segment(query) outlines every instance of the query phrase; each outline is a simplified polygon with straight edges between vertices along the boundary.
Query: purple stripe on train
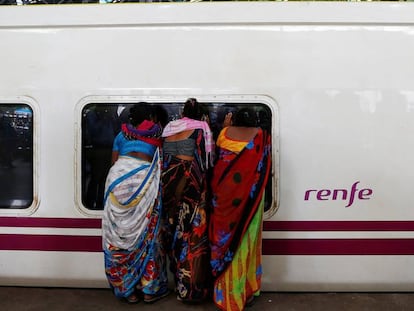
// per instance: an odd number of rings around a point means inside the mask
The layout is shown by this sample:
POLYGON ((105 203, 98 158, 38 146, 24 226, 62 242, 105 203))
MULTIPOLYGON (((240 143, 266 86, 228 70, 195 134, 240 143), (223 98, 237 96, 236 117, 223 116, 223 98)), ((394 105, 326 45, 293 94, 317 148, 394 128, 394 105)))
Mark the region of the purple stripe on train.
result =
POLYGON ((100 236, 83 236, 61 235, 42 235, 20 234, 0 234, 0 250, 36 251, 52 251, 75 252, 98 252, 102 251, 102 240, 100 236))
POLYGON ((92 229, 101 229, 101 219, 79 218, 53 218, 31 217, 5 217, 0 217, 0 227, 28 227, 43 228, 69 228, 92 229))
MULTIPOLYGON (((414 255, 414 239, 356 239, 263 239, 263 254, 266 255, 414 255)), ((18 234, 0 234, 0 250, 27 251, 50 251, 73 252, 102 252, 101 236, 80 236, 58 235, 40 235, 18 234)))

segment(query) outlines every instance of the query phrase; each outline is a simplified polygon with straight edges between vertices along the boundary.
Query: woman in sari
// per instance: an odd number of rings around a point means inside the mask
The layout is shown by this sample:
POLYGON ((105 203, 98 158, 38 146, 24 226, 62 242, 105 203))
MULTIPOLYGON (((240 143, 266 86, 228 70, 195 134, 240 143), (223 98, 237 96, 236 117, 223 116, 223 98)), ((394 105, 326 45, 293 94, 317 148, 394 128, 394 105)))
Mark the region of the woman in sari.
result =
POLYGON ((161 147, 161 127, 149 119, 151 114, 146 103, 139 103, 130 109, 130 124, 122 124, 121 132, 115 138, 113 148, 113 165, 108 174, 105 188, 103 221, 102 225, 106 275, 110 286, 117 297, 123 299, 129 303, 137 303, 142 297, 145 302, 153 302, 168 295, 165 251, 162 244, 163 224, 160 184, 161 166, 159 147, 161 147))
POLYGON ((165 128, 162 135, 164 139, 163 145, 164 161, 162 178, 163 190, 163 204, 166 215, 167 229, 166 247, 168 251, 171 265, 170 267, 175 279, 177 299, 184 302, 198 302, 207 298, 210 282, 208 231, 207 221, 206 198, 207 189, 206 174, 210 164, 214 144, 209 126, 205 121, 201 121, 203 114, 200 104, 194 99, 189 99, 185 104, 182 118, 168 123, 165 128))
MULTIPOLYGON (((261 277, 262 273, 261 264, 261 244, 262 222, 264 202, 264 190, 266 186, 271 166, 270 161, 270 138, 265 131, 257 127, 255 112, 248 108, 243 108, 236 113, 233 126, 224 127, 217 139, 217 145, 219 149, 219 155, 214 167, 211 184, 212 198, 212 211, 209 228, 209 234, 211 249, 211 266, 214 279, 213 294, 213 299, 217 307, 221 310, 242 310, 253 302, 254 296, 260 295, 261 277)), ((230 121, 231 114, 226 116, 225 123, 230 121)))

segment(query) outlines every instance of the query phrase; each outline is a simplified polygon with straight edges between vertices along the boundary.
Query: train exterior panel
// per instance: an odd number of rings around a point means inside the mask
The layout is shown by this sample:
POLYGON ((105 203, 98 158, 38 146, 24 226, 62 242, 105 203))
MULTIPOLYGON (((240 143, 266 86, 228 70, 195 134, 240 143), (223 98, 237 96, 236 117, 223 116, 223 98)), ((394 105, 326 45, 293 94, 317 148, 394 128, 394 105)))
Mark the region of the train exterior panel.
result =
POLYGON ((1 168, 3 196, 9 195, 15 188, 7 186, 9 179, 17 185, 25 178, 29 199, 12 199, 5 202, 0 210, 0 285, 107 287, 101 249, 100 210, 85 206, 84 192, 89 166, 83 162, 87 144, 84 121, 87 113, 97 107, 122 106, 137 102, 160 103, 170 108, 192 96, 218 110, 223 105, 252 105, 266 111, 271 120, 273 171, 263 236, 264 274, 263 291, 414 291, 414 215, 412 192, 414 145, 414 3, 262 3, 243 3, 128 4, 2 7, 0 11, 0 105, 3 115, 11 120, 22 142, 18 148, 26 151, 13 170, 1 168), (17 108, 27 109, 29 113, 19 112, 17 108), (28 127, 31 137, 24 136, 28 127))

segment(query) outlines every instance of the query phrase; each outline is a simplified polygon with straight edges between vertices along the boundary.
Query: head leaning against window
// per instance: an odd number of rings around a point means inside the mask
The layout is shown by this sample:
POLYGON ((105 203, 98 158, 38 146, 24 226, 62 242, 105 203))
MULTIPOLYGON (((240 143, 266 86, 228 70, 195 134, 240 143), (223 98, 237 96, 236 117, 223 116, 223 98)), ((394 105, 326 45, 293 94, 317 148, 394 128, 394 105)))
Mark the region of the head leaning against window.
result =
POLYGON ((253 109, 249 108, 242 108, 236 112, 236 116, 235 114, 234 119, 233 126, 250 127, 256 127, 257 125, 257 120, 256 115, 253 109))
POLYGON ((201 120, 203 116, 204 112, 201 104, 194 98, 189 98, 185 103, 183 111, 183 117, 185 117, 197 120, 201 120))

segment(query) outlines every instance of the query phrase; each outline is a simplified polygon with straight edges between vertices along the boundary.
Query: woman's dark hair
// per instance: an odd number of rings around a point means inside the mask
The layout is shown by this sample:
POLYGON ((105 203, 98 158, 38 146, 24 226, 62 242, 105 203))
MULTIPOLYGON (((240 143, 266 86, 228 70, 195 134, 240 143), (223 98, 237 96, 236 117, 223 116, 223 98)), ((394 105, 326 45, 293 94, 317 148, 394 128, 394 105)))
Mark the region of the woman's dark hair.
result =
POLYGON ((257 119, 256 114, 253 109, 249 108, 243 108, 239 110, 238 110, 235 115, 233 121, 233 126, 252 127, 256 127, 257 125, 257 119))
POLYGON ((203 115, 203 109, 201 104, 194 98, 189 98, 185 103, 183 111, 183 117, 186 117, 197 120, 201 120, 203 115))
POLYGON ((153 107, 151 115, 154 122, 158 122, 163 128, 168 122, 168 118, 169 118, 167 110, 162 106, 161 105, 157 105, 153 107))
POLYGON ((151 111, 149 107, 148 103, 142 102, 140 102, 131 107, 129 111, 129 119, 130 123, 134 126, 136 126, 143 122, 145 120, 150 120, 151 111))

